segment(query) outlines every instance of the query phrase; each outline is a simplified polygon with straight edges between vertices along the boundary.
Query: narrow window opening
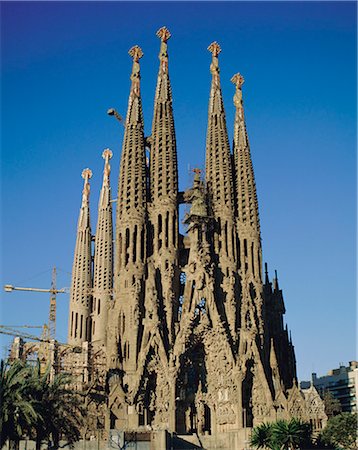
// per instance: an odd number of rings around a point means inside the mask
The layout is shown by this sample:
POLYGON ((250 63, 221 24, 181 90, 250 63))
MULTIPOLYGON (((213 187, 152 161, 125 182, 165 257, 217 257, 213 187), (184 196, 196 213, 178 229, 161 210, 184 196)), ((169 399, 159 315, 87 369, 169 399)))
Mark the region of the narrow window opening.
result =
POLYGON ((228 257, 228 225, 226 221, 225 223, 224 230, 225 246, 225 252, 228 257))
POLYGON ((245 272, 247 272, 248 268, 248 252, 247 243, 247 239, 244 239, 244 248, 245 264, 245 272))
POLYGON ((133 243, 132 254, 133 262, 136 262, 137 254, 137 231, 138 229, 136 224, 135 226, 133 236, 133 243))
POLYGON ((140 255, 141 261, 144 261, 144 254, 145 242, 144 227, 143 225, 141 232, 141 240, 140 255))
POLYGON ((162 241, 161 237, 162 231, 162 216, 160 213, 158 216, 158 250, 161 249, 162 245, 162 241))
POLYGON ((80 320, 80 339, 82 339, 83 331, 83 316, 81 313, 80 320))
POLYGON ((130 243, 130 232, 128 227, 126 230, 125 248, 125 265, 127 265, 129 260, 129 255, 128 251, 130 243))
POLYGON ((73 335, 73 323, 74 313, 72 310, 71 317, 71 323, 70 330, 71 330, 70 332, 72 338, 73 335))
POLYGON ((119 263, 120 268, 122 264, 122 234, 119 234, 119 245, 118 249, 119 263))
POLYGON ((258 269, 260 279, 261 281, 261 257, 260 252, 258 249, 257 253, 258 269))
POLYGON ((165 221, 165 246, 168 247, 169 243, 169 213, 167 210, 165 221))
POLYGON ((241 249, 240 240, 237 234, 236 236, 236 243, 237 251, 238 267, 240 270, 241 266, 241 249))
POLYGON ((251 258, 252 272, 255 277, 255 272, 254 255, 254 243, 252 243, 251 246, 251 258))
POLYGON ((75 320, 75 325, 74 336, 76 339, 77 335, 78 319, 78 314, 76 311, 75 320))
POLYGON ((176 244, 176 214, 173 215, 172 230, 172 241, 174 247, 176 244))

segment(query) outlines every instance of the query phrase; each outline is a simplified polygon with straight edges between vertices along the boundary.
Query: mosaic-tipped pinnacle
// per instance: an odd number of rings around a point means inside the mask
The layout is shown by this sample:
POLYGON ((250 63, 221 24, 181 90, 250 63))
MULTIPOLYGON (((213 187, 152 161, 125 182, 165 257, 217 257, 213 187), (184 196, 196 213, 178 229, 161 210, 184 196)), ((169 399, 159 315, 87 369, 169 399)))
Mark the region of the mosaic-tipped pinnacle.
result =
POLYGON ((108 148, 104 149, 104 150, 102 154, 102 158, 106 160, 107 159, 111 159, 113 155, 113 152, 108 148))
POLYGON ((236 87, 240 89, 244 83, 244 78, 240 73, 236 73, 231 79, 231 82, 236 85, 236 87))
POLYGON ((163 26, 158 30, 156 34, 163 42, 167 42, 171 36, 171 34, 167 27, 163 26))
POLYGON ((90 179, 92 176, 92 171, 88 168, 87 168, 83 170, 81 175, 83 179, 90 179))
POLYGON ((128 52, 131 57, 132 57, 134 62, 138 62, 140 58, 142 58, 144 54, 141 48, 137 45, 136 45, 132 47, 131 48, 128 52))
POLYGON ((219 53, 221 52, 221 48, 219 44, 215 41, 208 46, 208 51, 212 53, 213 57, 218 57, 219 53))

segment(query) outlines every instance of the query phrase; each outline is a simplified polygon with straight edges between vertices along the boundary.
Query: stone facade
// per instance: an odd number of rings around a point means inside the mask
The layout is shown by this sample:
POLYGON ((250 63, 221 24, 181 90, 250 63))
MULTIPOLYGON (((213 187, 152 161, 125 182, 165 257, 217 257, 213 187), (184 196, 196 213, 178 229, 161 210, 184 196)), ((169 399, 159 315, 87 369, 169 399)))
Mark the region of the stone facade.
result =
POLYGON ((176 433, 177 437, 195 435, 200 446, 231 449, 242 448, 248 437, 247 429, 265 421, 296 416, 307 420, 307 403, 297 384, 294 348, 283 318, 285 307, 277 276, 270 282, 266 264, 262 276, 262 255, 258 204, 242 96, 243 77, 238 73, 231 79, 235 86, 234 99, 235 112, 233 149, 230 148, 220 81, 219 57, 220 45, 214 41, 208 48, 212 57, 210 68, 211 80, 207 131, 205 177, 196 169, 192 188, 180 193, 178 186, 177 152, 168 64, 168 47, 169 32, 164 26, 156 33, 160 40, 159 65, 151 136, 145 137, 140 86, 140 59, 144 55, 137 45, 129 51, 133 64, 119 175, 115 236, 113 241, 109 159, 113 156, 108 149, 104 152, 105 166, 93 256, 89 212, 89 169, 83 171, 84 185, 73 268, 69 321, 68 346, 58 350, 62 359, 56 363, 57 370, 73 368, 77 388, 95 391, 98 401, 88 405, 90 421, 86 435, 97 435, 98 428, 106 439, 114 432, 176 433), (186 235, 179 234, 179 206, 183 202, 189 206, 185 219, 186 235))

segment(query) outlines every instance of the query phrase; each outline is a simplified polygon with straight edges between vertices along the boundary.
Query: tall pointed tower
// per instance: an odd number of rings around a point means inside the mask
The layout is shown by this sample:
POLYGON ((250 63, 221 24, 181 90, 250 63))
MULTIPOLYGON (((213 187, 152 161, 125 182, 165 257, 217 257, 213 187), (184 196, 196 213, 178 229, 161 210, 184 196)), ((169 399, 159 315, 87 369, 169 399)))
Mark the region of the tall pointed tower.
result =
POLYGON ((167 43, 171 35, 167 27, 163 27, 158 30, 157 35, 161 41, 159 56, 159 69, 154 104, 154 111, 152 127, 152 134, 150 140, 150 194, 151 202, 149 208, 150 227, 148 254, 153 265, 154 274, 149 273, 149 276, 155 276, 156 282, 156 288, 159 300, 159 313, 162 318, 161 324, 166 340, 165 344, 167 349, 173 340, 174 334, 174 324, 177 320, 176 314, 177 308, 176 302, 179 276, 178 267, 178 189, 177 153, 172 104, 172 92, 169 77, 167 43))
POLYGON ((140 47, 134 46, 128 51, 133 60, 133 64, 131 76, 131 85, 129 97, 121 159, 118 192, 116 224, 114 289, 115 289, 116 312, 111 319, 113 322, 111 326, 119 345, 120 356, 123 364, 123 368, 130 373, 136 370, 140 335, 141 335, 140 318, 143 313, 143 301, 146 249, 147 186, 146 179, 146 163, 144 139, 144 129, 141 94, 140 89, 140 69, 139 60, 144 55, 140 47))
POLYGON ((212 54, 212 61, 210 67, 212 78, 209 103, 207 136, 206 141, 206 179, 210 208, 210 212, 215 220, 214 224, 213 247, 216 263, 216 298, 224 321, 228 323, 231 339, 235 343, 237 339, 237 308, 235 294, 237 279, 236 270, 237 266, 236 243, 236 232, 234 220, 234 197, 230 148, 227 131, 225 114, 220 83, 220 72, 218 62, 218 56, 222 49, 216 41, 207 48, 212 54))
POLYGON ((234 97, 235 113, 233 154, 235 177, 235 192, 237 216, 236 222, 238 235, 237 244, 239 272, 241 276, 242 298, 240 316, 240 322, 242 346, 247 337, 243 335, 254 326, 261 339, 260 346, 263 346, 264 321, 263 310, 261 265, 262 255, 258 206, 254 174, 245 122, 242 94, 243 77, 238 73, 232 77, 231 81, 235 84, 236 89, 234 97))
POLYGON ((95 240, 94 271, 93 282, 92 326, 92 343, 97 347, 103 348, 106 344, 108 315, 108 309, 112 298, 113 276, 113 235, 112 212, 110 178, 110 166, 109 161, 112 157, 112 151, 106 148, 102 155, 105 161, 103 179, 98 208, 98 216, 95 240))
POLYGON ((90 216, 89 203, 90 187, 89 180, 92 176, 91 169, 84 169, 81 176, 84 180, 84 186, 82 196, 82 202, 78 222, 77 235, 72 273, 72 281, 70 295, 68 342, 71 345, 80 345, 84 342, 89 341, 91 334, 91 320, 90 316, 91 312, 92 294, 92 272, 91 237, 90 216))
POLYGON ((260 284, 261 280, 261 271, 262 257, 259 216, 258 211, 258 205, 254 173, 252 163, 248 138, 246 128, 242 95, 242 86, 244 82, 244 78, 238 73, 232 77, 231 81, 235 84, 236 90, 234 97, 235 113, 233 154, 235 174, 235 191, 237 214, 237 227, 240 237, 238 240, 238 255, 239 267, 242 271, 243 276, 249 275, 260 284))

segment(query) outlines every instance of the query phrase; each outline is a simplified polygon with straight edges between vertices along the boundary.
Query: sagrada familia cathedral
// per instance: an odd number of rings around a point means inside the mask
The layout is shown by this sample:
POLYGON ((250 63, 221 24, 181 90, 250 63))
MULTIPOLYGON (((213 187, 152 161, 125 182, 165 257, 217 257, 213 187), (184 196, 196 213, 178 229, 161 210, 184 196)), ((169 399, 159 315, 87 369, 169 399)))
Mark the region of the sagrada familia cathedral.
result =
POLYGON ((73 267, 69 315, 68 346, 56 349, 57 367, 71 367, 78 389, 93 389, 97 399, 88 403, 88 434, 99 429, 108 440, 113 430, 147 436, 152 449, 187 448, 183 443, 190 442, 198 448, 243 449, 248 438, 247 430, 258 424, 280 418, 298 417, 307 420, 325 420, 323 405, 313 391, 301 392, 297 383, 295 352, 288 330, 283 321, 285 307, 277 276, 270 281, 266 263, 262 274, 262 247, 257 197, 242 97, 243 77, 238 73, 231 78, 235 90, 233 100, 235 111, 233 147, 229 142, 220 81, 219 56, 221 50, 217 41, 209 45, 211 81, 207 127, 205 175, 196 168, 192 187, 184 192, 179 191, 177 153, 167 49, 170 32, 164 26, 156 33, 160 40, 159 65, 151 134, 145 137, 140 86, 140 60, 144 53, 137 45, 128 51, 133 60, 131 82, 121 158, 114 233, 110 179, 111 150, 103 151, 104 170, 95 235, 91 231, 89 202, 91 170, 85 169, 82 174, 84 181, 73 267), (187 204, 184 235, 179 232, 179 204, 187 204))

